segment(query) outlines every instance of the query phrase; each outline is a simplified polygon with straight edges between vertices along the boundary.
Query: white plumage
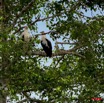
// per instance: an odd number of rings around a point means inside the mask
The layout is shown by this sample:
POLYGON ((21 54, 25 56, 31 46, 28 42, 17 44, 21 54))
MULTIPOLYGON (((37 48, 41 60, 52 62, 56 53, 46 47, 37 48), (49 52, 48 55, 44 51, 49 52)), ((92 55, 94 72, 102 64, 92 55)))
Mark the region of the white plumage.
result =
POLYGON ((41 38, 42 43, 48 47, 49 47, 47 43, 46 36, 47 35, 42 35, 41 38))
POLYGON ((24 28, 24 32, 21 34, 23 41, 28 42, 30 41, 30 35, 28 31, 28 27, 26 25, 24 28))

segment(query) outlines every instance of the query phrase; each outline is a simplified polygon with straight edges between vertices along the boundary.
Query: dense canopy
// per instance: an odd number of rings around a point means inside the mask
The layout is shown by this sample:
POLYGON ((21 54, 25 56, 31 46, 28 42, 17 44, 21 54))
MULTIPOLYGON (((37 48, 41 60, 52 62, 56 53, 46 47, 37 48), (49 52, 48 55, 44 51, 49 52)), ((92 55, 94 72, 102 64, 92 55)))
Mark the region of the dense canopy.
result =
POLYGON ((65 103, 73 103, 71 102, 78 103, 82 102, 84 103, 88 103, 93 100, 90 98, 96 97, 100 97, 101 94, 104 93, 104 10, 104 0, 1 0, 0 3, 0 103, 6 103, 7 100, 11 103, 14 99, 15 103, 65 103), (41 31, 40 27, 44 29, 44 31, 51 40, 53 47, 53 53, 51 58, 47 57, 45 53, 40 45, 40 40, 39 36, 41 31), (29 30, 31 34, 31 39, 29 43, 23 42, 21 38, 21 34, 23 31, 24 26, 28 26, 29 30))

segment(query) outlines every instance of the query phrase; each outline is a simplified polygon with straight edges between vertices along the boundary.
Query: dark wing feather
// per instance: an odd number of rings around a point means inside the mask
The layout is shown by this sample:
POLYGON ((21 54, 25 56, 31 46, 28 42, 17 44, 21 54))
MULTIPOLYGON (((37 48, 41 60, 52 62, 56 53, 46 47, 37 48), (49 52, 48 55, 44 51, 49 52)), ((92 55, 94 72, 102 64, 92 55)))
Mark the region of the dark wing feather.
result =
POLYGON ((24 35, 22 35, 22 41, 24 41, 24 35))
POLYGON ((52 46, 51 42, 47 39, 46 40, 50 49, 52 50, 52 46))
POLYGON ((47 38, 46 40, 48 44, 48 48, 45 44, 43 44, 41 40, 41 44, 43 48, 43 49, 47 55, 47 56, 51 57, 52 55, 52 47, 51 43, 47 38))

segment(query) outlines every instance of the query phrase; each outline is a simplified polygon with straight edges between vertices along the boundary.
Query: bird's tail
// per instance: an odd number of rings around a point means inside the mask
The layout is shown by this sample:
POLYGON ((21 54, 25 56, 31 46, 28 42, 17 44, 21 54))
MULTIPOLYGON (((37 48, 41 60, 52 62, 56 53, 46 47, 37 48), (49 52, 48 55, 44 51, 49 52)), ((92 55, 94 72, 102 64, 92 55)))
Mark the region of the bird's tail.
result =
POLYGON ((51 58, 52 56, 52 54, 47 54, 47 56, 51 58))

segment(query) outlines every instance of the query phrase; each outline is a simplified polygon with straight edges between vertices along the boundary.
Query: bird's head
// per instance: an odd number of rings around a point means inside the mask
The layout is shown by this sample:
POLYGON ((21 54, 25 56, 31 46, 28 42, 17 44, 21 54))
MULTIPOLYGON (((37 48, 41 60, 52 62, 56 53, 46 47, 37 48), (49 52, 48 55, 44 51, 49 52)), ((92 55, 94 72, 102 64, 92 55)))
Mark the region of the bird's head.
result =
POLYGON ((27 30, 28 30, 28 26, 24 26, 24 29, 27 30))
POLYGON ((40 32, 41 34, 41 39, 47 38, 46 37, 46 33, 45 35, 44 31, 40 32))
POLYGON ((40 35, 46 35, 44 32, 44 31, 39 32, 42 34, 40 35))

